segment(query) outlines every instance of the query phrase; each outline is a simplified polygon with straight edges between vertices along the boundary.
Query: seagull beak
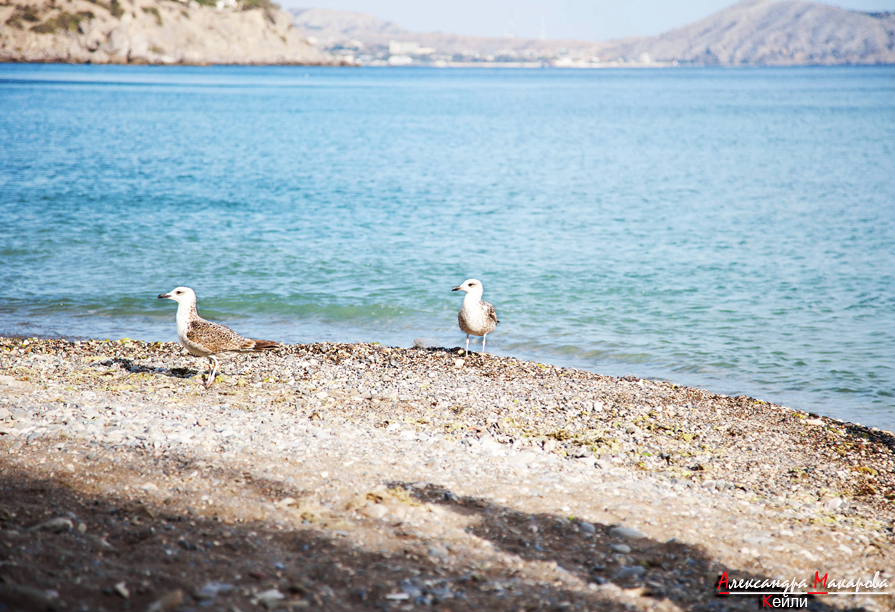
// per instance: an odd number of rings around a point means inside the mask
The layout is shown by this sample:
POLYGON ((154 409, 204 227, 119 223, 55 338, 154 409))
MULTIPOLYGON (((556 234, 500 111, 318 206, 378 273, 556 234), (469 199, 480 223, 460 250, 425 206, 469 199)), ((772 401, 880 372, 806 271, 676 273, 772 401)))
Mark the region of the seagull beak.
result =
POLYGON ((452 291, 457 291, 461 289, 461 287, 459 286, 452 288, 452 291))
POLYGON ((157 297, 157 299, 163 299, 170 298, 170 294, 159 294, 157 297))

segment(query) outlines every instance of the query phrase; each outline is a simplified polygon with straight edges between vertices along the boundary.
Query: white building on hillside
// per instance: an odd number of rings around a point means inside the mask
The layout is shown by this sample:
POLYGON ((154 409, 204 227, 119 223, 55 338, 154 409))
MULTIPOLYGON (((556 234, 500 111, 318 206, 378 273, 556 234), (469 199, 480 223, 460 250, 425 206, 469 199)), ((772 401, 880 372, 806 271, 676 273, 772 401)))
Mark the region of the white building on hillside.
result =
POLYGON ((436 48, 426 47, 421 47, 418 42, 402 42, 393 40, 389 42, 389 54, 395 56, 401 55, 408 56, 413 56, 430 55, 436 52, 436 48))

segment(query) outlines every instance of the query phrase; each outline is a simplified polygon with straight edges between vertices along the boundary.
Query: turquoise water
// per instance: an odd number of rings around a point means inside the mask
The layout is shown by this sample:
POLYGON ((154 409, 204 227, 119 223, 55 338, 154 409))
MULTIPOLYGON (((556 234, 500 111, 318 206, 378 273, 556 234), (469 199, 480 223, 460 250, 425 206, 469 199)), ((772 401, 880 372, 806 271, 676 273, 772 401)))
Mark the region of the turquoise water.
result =
POLYGON ((450 289, 468 277, 480 278, 502 322, 487 343, 490 351, 622 375, 660 378, 728 394, 744 394, 853 421, 895 429, 895 68, 611 70, 474 70, 0 65, 0 334, 175 340, 174 304, 154 298, 180 284, 196 289, 201 313, 255 337, 291 342, 374 341, 407 347, 419 336, 453 347, 465 341, 455 324, 461 298, 450 289))

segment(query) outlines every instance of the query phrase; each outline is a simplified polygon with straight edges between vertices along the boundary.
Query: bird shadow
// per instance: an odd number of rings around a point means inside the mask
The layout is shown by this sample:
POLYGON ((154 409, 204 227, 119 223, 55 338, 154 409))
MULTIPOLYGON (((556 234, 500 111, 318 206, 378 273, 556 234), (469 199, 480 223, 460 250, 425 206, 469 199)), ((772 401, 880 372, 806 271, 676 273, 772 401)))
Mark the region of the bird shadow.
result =
POLYGON ((96 362, 95 366, 101 366, 111 368, 117 367, 131 374, 148 374, 165 376, 175 378, 191 378, 199 374, 199 371, 195 369, 178 367, 168 368, 143 365, 144 364, 135 364, 132 360, 124 358, 111 358, 102 361, 96 362))

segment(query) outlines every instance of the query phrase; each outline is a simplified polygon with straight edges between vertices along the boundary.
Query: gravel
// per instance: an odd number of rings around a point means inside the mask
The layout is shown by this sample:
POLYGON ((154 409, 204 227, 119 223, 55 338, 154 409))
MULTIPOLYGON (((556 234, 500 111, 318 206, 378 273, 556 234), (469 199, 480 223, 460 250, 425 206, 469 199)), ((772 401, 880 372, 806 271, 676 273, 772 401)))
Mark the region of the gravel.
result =
MULTIPOLYGON (((37 482, 60 496, 119 508, 138 503, 182 538, 158 545, 159 565, 202 550, 172 516, 248 534, 265 530, 314 540, 304 545, 328 547, 321 558, 336 559, 351 580, 302 577, 312 587, 283 581, 276 573, 305 571, 301 560, 260 571, 269 583, 250 587, 239 582, 256 578, 182 573, 162 585, 133 576, 125 563, 113 584, 149 585, 129 591, 128 601, 165 610, 212 600, 223 606, 341 609, 433 605, 462 596, 468 605, 518 607, 542 600, 564 608, 631 606, 640 609, 710 609, 720 571, 747 577, 812 579, 817 569, 845 579, 878 575, 894 582, 895 435, 744 397, 727 397, 659 381, 608 377, 569 368, 432 347, 399 349, 370 344, 289 345, 262 356, 233 356, 209 391, 201 387, 202 364, 175 344, 0 338, 0 477, 11 489, 37 482), (394 561, 378 573, 352 559, 376 553, 394 561)), ((104 537, 96 523, 48 503, 39 520, 11 501, 0 501, 0 561, 39 546, 16 538, 66 538, 102 549, 104 537)), ((66 601, 79 575, 47 567, 42 585, 66 601)), ((850 598, 848 605, 891 610, 891 597, 850 598)), ((259 559, 273 559, 284 544, 275 538, 258 545, 259 559)), ((831 610, 846 603, 831 597, 822 600, 831 610)), ((727 608, 756 604, 723 599, 727 608)), ((122 522, 120 533, 141 530, 122 522)))

